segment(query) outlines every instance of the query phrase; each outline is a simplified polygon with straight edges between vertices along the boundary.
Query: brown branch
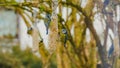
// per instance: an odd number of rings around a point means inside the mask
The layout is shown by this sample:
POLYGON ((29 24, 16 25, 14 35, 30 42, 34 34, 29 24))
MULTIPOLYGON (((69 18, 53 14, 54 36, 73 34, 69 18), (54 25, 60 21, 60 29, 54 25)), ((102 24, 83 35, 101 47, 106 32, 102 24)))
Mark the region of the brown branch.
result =
POLYGON ((101 60, 103 65, 103 68, 107 68, 106 64, 107 66, 107 58, 105 53, 105 49, 104 49, 98 36, 92 24, 92 22, 89 18, 85 18, 85 22, 87 27, 89 28, 93 35, 95 39, 97 47, 98 47, 98 50, 100 57, 101 60))
POLYGON ((102 45, 98 35, 97 34, 97 33, 93 26, 92 21, 90 18, 90 17, 87 16, 86 13, 81 7, 70 2, 60 2, 64 5, 68 5, 75 8, 85 16, 85 20, 84 18, 86 26, 89 28, 93 35, 95 39, 97 47, 98 47, 98 51, 100 56, 100 58, 102 62, 103 68, 107 68, 107 65, 106 67, 107 63, 107 59, 106 61, 107 57, 105 55, 105 50, 102 45))
POLYGON ((75 63, 76 67, 79 68, 80 66, 80 64, 78 62, 77 64, 73 56, 71 56, 66 48, 65 47, 65 51, 68 57, 72 63, 75 63))
MULTIPOLYGON (((65 28, 67 30, 67 33, 68 33, 68 40, 72 46, 74 53, 78 56, 79 59, 79 61, 83 62, 81 56, 79 55, 79 50, 76 48, 76 44, 74 42, 72 36, 69 29, 67 24, 65 23, 65 25, 63 25, 62 23, 60 23, 61 28, 65 28)), ((64 19, 59 14, 58 17, 61 20, 65 22, 64 19)), ((66 21, 67 22, 67 21, 66 21)), ((83 63, 82 64, 83 64, 83 63)))

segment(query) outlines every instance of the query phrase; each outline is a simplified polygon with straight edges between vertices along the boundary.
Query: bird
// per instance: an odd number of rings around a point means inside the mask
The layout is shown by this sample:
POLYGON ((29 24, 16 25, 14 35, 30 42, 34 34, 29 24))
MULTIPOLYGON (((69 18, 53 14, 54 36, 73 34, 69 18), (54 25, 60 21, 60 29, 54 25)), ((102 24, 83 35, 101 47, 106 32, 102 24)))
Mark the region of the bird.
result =
POLYGON ((64 39, 63 37, 64 41, 63 40, 64 47, 66 47, 66 43, 68 39, 68 34, 66 29, 64 28, 63 27, 62 32, 64 35, 63 34, 64 39))
POLYGON ((103 6, 102 13, 105 14, 107 13, 105 9, 108 5, 110 1, 111 0, 104 0, 103 6))
POLYGON ((110 0, 104 0, 104 4, 103 2, 104 6, 105 9, 107 5, 108 7, 108 3, 109 5, 110 0))
POLYGON ((50 25, 51 19, 51 14, 50 13, 46 13, 45 20, 44 18, 44 22, 46 29, 46 34, 48 34, 48 30, 50 25))
POLYGON ((108 56, 109 58, 112 54, 114 50, 114 45, 113 42, 108 52, 108 56))
POLYGON ((111 35, 110 38, 112 43, 109 50, 108 51, 108 58, 110 58, 114 51, 114 45, 111 35))

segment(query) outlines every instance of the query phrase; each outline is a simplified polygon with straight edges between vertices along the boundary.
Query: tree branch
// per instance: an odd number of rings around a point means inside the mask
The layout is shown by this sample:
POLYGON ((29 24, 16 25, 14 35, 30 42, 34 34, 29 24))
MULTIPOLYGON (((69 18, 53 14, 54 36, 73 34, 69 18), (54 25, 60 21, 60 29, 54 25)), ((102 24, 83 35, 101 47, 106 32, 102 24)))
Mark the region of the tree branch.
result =
POLYGON ((98 47, 98 51, 100 56, 100 58, 102 62, 103 68, 107 68, 107 59, 106 61, 107 57, 105 55, 105 50, 102 45, 98 35, 97 34, 97 33, 93 26, 92 21, 90 18, 90 17, 87 16, 86 13, 81 7, 70 2, 60 2, 64 5, 68 5, 75 8, 85 16, 85 20, 84 18, 86 26, 89 28, 93 35, 95 39, 97 47, 98 47))

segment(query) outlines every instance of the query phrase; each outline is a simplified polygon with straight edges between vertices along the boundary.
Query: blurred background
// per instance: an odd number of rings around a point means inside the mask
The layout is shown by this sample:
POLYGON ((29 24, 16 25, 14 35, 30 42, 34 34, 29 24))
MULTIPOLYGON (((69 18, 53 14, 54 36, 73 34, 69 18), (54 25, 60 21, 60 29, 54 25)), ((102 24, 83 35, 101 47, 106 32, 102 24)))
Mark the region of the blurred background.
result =
POLYGON ((120 55, 119 57, 120 49, 120 32, 119 28, 120 18, 120 1, 118 0, 85 0, 52 0, 0 0, 0 68, 106 68, 105 65, 108 68, 120 68, 120 55), (51 23, 56 22, 53 24, 48 24, 51 23), (55 24, 55 23, 57 23, 57 28, 55 24), (57 9, 55 10, 55 12, 53 8, 57 9), (92 24, 87 24, 87 23, 91 23, 92 24), (48 35, 47 32, 47 28, 48 30, 48 35))

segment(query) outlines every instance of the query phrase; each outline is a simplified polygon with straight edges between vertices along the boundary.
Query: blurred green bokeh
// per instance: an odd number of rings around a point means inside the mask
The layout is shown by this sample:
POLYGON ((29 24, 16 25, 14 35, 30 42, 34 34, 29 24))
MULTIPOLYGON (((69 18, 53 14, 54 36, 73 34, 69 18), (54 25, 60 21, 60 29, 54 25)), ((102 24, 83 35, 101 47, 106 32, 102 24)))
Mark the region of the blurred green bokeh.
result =
POLYGON ((26 48, 25 50, 21 50, 19 45, 15 46, 13 46, 11 50, 7 51, 7 50, 3 52, 1 50, 0 53, 0 68, 42 68, 42 64, 40 59, 41 58, 32 53, 30 48, 26 48))

